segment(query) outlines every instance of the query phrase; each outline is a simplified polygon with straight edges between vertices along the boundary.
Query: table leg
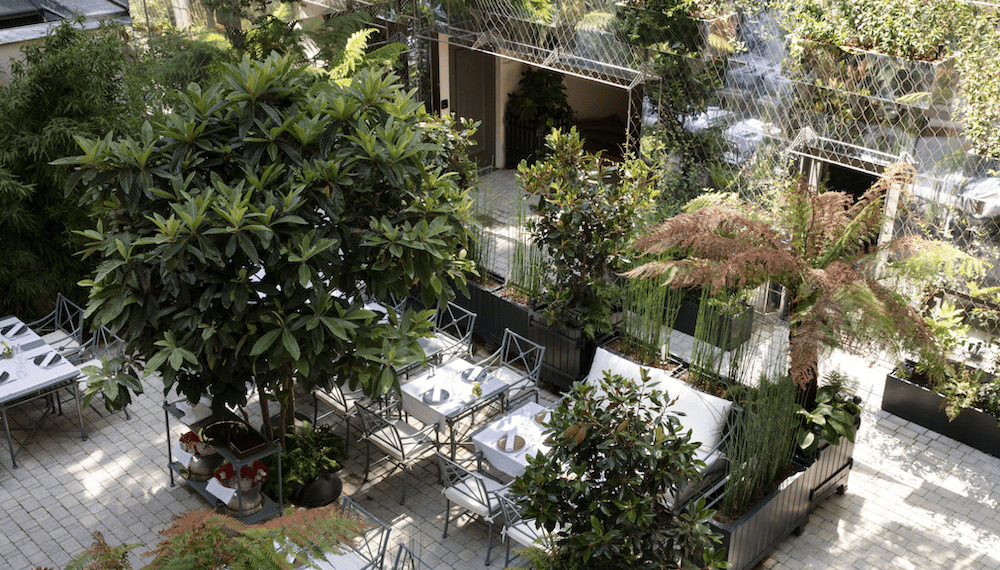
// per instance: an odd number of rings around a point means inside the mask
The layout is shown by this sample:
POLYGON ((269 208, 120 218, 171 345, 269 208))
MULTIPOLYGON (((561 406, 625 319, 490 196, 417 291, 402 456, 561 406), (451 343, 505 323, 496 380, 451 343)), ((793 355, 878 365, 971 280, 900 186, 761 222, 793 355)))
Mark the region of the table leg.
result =
POLYGON ((76 379, 72 380, 74 397, 80 423, 82 441, 86 441, 88 439, 86 431, 85 422, 82 411, 82 406, 79 391, 79 382, 76 379))
POLYGON ((12 463, 15 469, 18 467, 16 461, 16 452, 15 454, 13 443, 10 432, 7 415, 7 409, 4 405, 0 411, 0 415, 2 415, 3 422, 8 444, 10 450, 12 463))

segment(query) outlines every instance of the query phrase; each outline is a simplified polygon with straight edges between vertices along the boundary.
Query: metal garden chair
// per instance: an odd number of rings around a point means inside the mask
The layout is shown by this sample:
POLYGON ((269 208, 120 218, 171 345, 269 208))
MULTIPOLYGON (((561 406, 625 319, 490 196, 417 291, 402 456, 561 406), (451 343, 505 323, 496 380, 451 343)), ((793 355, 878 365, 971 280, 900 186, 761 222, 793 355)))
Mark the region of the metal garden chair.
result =
POLYGON ((480 517, 489 524, 489 541, 485 563, 489 565, 493 542, 493 526, 502 512, 499 496, 507 493, 508 486, 481 471, 482 456, 478 453, 463 462, 455 462, 438 452, 437 456, 444 485, 443 493, 446 499, 445 523, 443 537, 447 539, 449 526, 451 519, 451 507, 453 502, 464 510, 480 517), (472 462, 476 463, 475 470, 470 469, 472 462))

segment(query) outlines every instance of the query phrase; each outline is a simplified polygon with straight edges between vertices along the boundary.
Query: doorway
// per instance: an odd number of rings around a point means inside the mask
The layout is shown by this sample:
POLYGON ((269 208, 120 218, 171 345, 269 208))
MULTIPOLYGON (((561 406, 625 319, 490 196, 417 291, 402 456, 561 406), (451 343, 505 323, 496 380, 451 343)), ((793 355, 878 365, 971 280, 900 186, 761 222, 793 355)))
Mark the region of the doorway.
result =
POLYGON ((481 123, 473 139, 477 144, 469 148, 469 155, 481 168, 494 167, 496 122, 495 113, 495 59, 492 55, 451 44, 449 50, 451 65, 450 80, 451 106, 450 111, 457 116, 475 120, 481 123))

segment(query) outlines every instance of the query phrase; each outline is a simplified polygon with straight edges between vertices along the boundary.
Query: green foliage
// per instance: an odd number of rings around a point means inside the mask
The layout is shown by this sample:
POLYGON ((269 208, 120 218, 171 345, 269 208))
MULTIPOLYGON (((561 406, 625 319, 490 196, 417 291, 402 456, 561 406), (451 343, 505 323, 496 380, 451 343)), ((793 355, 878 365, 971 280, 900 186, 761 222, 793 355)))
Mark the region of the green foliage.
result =
POLYGON ((343 440, 334 433, 331 425, 314 425, 307 423, 302 428, 296 430, 288 435, 288 440, 283 459, 283 465, 287 465, 286 480, 290 483, 307 483, 322 473, 337 471, 342 467, 339 461, 347 457, 347 451, 343 440))
POLYGON ((82 407, 87 408, 94 397, 99 394, 103 394, 106 408, 110 411, 115 411, 123 409, 131 403, 131 394, 143 394, 143 387, 136 374, 126 366, 125 360, 121 358, 110 359, 103 357, 101 361, 101 366, 87 366, 82 370, 88 377, 86 390, 83 399, 82 407))
POLYGON ((853 443, 855 439, 855 430, 853 415, 860 411, 860 405, 852 398, 850 390, 846 386, 846 377, 837 372, 830 372, 824 379, 828 385, 818 388, 815 405, 811 411, 801 407, 795 412, 800 421, 796 439, 799 449, 807 456, 815 453, 821 441, 825 441, 832 445, 839 445, 841 436, 853 443))
POLYGON ((932 61, 943 55, 943 48, 960 45, 956 40, 964 36, 967 29, 973 23, 975 11, 970 3, 957 0, 937 0, 930 2, 923 0, 796 0, 781 3, 786 29, 799 36, 840 46, 848 46, 880 52, 890 55, 932 61))
POLYGON ((429 312, 379 315, 363 307, 368 298, 387 303, 406 296, 420 282, 427 307, 450 298, 449 277, 463 284, 470 198, 447 169, 446 128, 434 125, 392 76, 363 71, 346 86, 314 81, 288 57, 272 56, 260 63, 246 58, 238 65, 228 65, 224 81, 206 87, 190 86, 162 125, 145 124, 139 139, 79 139, 84 155, 59 161, 79 167, 74 176, 85 189, 85 198, 105 206, 92 229, 81 233, 87 240, 85 255, 97 257, 100 267, 84 285, 90 289, 89 316, 126 335, 130 351, 148 356, 145 373, 162 373, 166 393, 173 388, 192 401, 211 394, 214 406, 246 404, 246 380, 253 379, 264 398, 277 398, 283 405, 283 425, 289 425, 293 375, 309 389, 335 376, 375 397, 398 385, 394 367, 421 358, 417 338, 429 332, 429 312))
POLYGON ((577 383, 551 414, 546 443, 551 449, 528 459, 527 471, 512 484, 512 492, 524 506, 524 514, 552 533, 558 526, 551 567, 560 569, 721 568, 721 563, 700 565, 700 559, 719 561, 715 545, 720 539, 707 525, 714 513, 700 501, 673 512, 665 498, 696 478, 704 464, 692 457, 698 444, 690 442, 690 431, 684 430, 667 407, 671 397, 656 388, 644 371, 640 383, 606 372, 599 385, 577 383))
POLYGON ((399 55, 407 49, 405 45, 400 43, 390 43, 374 50, 368 50, 367 42, 378 30, 369 26, 370 16, 364 11, 341 14, 319 20, 312 20, 304 23, 302 27, 303 34, 313 41, 319 49, 312 59, 314 63, 328 70, 335 80, 349 77, 361 69, 392 68, 398 68, 400 64, 399 55))
POLYGON ((1000 110, 996 104, 1000 97, 1000 82, 993 80, 1000 72, 1000 31, 996 24, 997 13, 995 7, 991 13, 987 13, 985 8, 981 8, 984 13, 975 20, 974 27, 967 36, 972 39, 962 42, 962 50, 957 59, 958 68, 961 73, 961 95, 959 113, 962 117, 963 132, 971 143, 973 151, 987 157, 1000 158, 1000 110))
POLYGON ((150 52, 149 73, 152 79, 164 89, 167 98, 184 89, 191 83, 205 84, 218 80, 222 75, 223 68, 222 63, 231 61, 234 53, 230 44, 220 33, 206 33, 191 37, 175 33, 163 33, 150 38, 150 52))
POLYGON ((549 128, 567 126, 573 122, 573 112, 568 103, 562 74, 544 69, 527 67, 523 73, 516 92, 510 94, 506 108, 506 115, 518 123, 524 125, 549 128))
POLYGON ((649 188, 647 167, 640 160, 628 160, 622 165, 613 165, 596 155, 584 152, 582 139, 574 127, 567 133, 556 130, 546 137, 549 153, 545 158, 531 166, 523 164, 518 167, 517 180, 527 193, 538 196, 538 203, 531 211, 538 216, 527 221, 532 242, 543 252, 551 267, 546 273, 542 301, 548 305, 544 311, 550 323, 581 327, 590 339, 602 332, 610 332, 612 307, 621 297, 613 274, 624 267, 626 250, 644 215, 652 206, 655 195, 649 188))
POLYGON ((773 379, 762 377, 756 388, 736 385, 728 395, 744 412, 732 430, 726 452, 729 460, 728 476, 720 505, 720 513, 728 517, 738 517, 773 489, 787 469, 792 459, 795 447, 796 414, 797 406, 795 401, 797 393, 792 383, 786 378, 773 379))
MULTIPOLYGON (((954 420, 965 408, 981 407, 980 394, 981 387, 990 385, 984 383, 983 371, 960 364, 951 364, 947 368, 943 379, 935 384, 935 388, 944 396, 945 400, 944 408, 949 420, 954 420)), ((986 394, 989 398, 991 390, 987 390, 986 394)))
POLYGON ((64 20, 39 41, 24 43, 21 60, 12 60, 9 86, 0 86, 0 200, 5 205, 0 212, 0 234, 4 237, 0 253, 0 313, 16 313, 25 318, 42 315, 50 310, 58 291, 79 302, 83 296, 76 284, 95 264, 75 256, 81 241, 72 231, 87 227, 90 204, 79 205, 80 190, 65 191, 69 167, 48 165, 50 161, 76 151, 75 136, 99 136, 111 130, 124 134, 135 132, 148 106, 156 106, 156 96, 142 77, 141 59, 129 48, 123 29, 111 25, 85 31, 79 21, 64 20))

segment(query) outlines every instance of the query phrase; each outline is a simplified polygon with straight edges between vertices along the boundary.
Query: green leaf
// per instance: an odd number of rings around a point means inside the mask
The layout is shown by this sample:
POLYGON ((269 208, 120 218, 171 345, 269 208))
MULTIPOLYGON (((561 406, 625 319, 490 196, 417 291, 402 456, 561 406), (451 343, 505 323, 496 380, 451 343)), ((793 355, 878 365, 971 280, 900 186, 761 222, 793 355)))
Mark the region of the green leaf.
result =
POLYGON ((268 350, 282 332, 282 329, 274 329, 267 332, 255 342, 250 352, 250 356, 256 356, 262 354, 268 350))

